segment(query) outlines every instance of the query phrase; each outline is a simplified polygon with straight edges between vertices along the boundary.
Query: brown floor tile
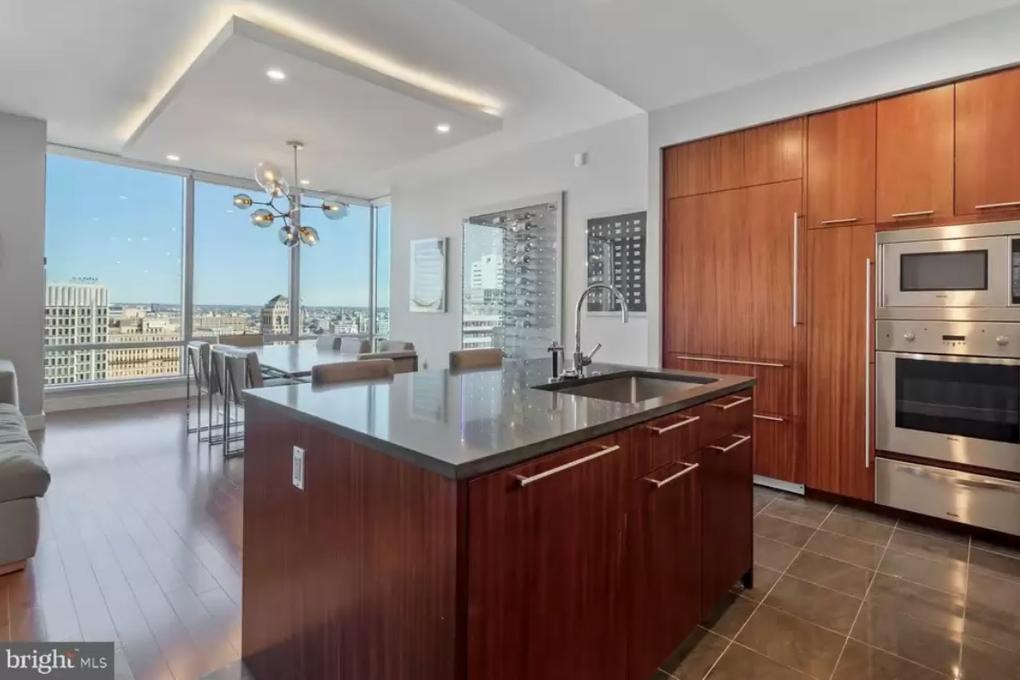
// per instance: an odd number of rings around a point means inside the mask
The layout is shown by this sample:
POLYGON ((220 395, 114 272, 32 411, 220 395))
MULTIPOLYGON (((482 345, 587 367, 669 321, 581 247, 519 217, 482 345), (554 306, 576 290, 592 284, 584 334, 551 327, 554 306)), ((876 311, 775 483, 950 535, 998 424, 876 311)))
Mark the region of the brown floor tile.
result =
POLYGON ((826 518, 834 506, 832 504, 805 498, 796 498, 792 499, 778 498, 765 509, 764 513, 809 526, 818 527, 826 518))
POLYGON ((822 530, 819 530, 806 545, 804 549, 872 570, 878 566, 884 549, 880 546, 822 530))
POLYGON ((968 634, 1008 649, 1020 649, 1020 583, 972 572, 970 573, 967 597, 966 630, 968 634))
POLYGON ((862 600, 786 575, 775 586, 764 602, 765 604, 842 634, 848 635, 861 604, 862 600))
POLYGON ((737 637, 738 642, 780 663, 817 678, 828 678, 836 663, 845 638, 787 613, 761 605, 737 637))
MULTIPOLYGON (((672 677, 660 670, 657 670, 648 680, 669 680, 672 677)), ((207 678, 202 680, 208 680, 207 678)))
POLYGON ((754 587, 750 589, 745 589, 741 585, 737 584, 732 592, 739 594, 754 601, 760 601, 769 591, 775 583, 779 580, 781 573, 773 569, 759 565, 755 565, 754 570, 754 587))
POLYGON ((890 543, 890 547, 932 559, 948 558, 966 562, 968 558, 968 545, 954 540, 948 540, 944 535, 938 536, 928 533, 918 533, 898 526, 890 543))
POLYGON ((969 536, 963 529, 963 525, 959 525, 961 529, 960 531, 952 531, 940 528, 923 523, 915 522, 908 519, 901 519, 898 524, 898 528, 950 542, 968 544, 970 540, 969 536))
POLYGON ((970 636, 965 632, 960 676, 959 680, 992 680, 1020 678, 1020 654, 1015 649, 1007 650, 970 636))
POLYGON ((886 525, 878 524, 859 518, 846 515, 833 513, 823 523, 821 528, 828 531, 864 541, 878 544, 884 546, 888 541, 893 532, 893 527, 886 525))
POLYGON ((759 604, 746 598, 731 594, 712 612, 704 623, 704 627, 717 634, 729 638, 733 638, 750 617, 759 604))
POLYGON ((851 634, 854 639, 947 674, 952 673, 959 660, 964 608, 962 597, 951 595, 880 573, 877 574, 851 634))
POLYGON ((681 647, 661 669, 677 680, 701 680, 726 649, 730 641, 707 630, 699 627, 688 638, 681 647))
POLYGON ((800 548, 810 539, 815 530, 814 528, 782 519, 769 514, 767 511, 754 517, 754 533, 767 538, 800 548))
POLYGON ((788 569, 787 573, 801 579, 830 588, 858 598, 863 598, 875 572, 854 565, 810 552, 804 551, 799 554, 788 569))
POLYGON ((852 640, 849 640, 833 676, 832 680, 945 680, 947 676, 883 651, 852 640))
POLYGON ((726 652, 706 680, 810 680, 806 675, 777 663, 753 651, 734 643, 726 652))
POLYGON ((984 539, 972 538, 972 548, 1020 559, 1020 546, 989 541, 984 539))
POLYGON ((755 493, 753 497, 753 511, 756 515, 761 512, 764 508, 772 502, 773 498, 763 496, 755 493))
POLYGON ((890 548, 886 553, 879 568, 880 572, 905 579, 946 592, 963 595, 966 591, 967 563, 951 559, 930 559, 911 553, 890 548))
POLYGON ((763 566, 780 571, 785 570, 792 562, 798 553, 798 549, 760 536, 755 536, 753 545, 754 555, 754 564, 763 566))
POLYGON ((894 527, 897 523, 897 519, 883 514, 865 509, 847 505, 839 505, 834 509, 834 514, 856 518, 887 526, 894 527))
POLYGON ((1020 558, 1011 557, 1003 554, 985 551, 981 549, 973 548, 970 555, 970 569, 974 572, 980 574, 994 576, 1020 582, 1020 558))

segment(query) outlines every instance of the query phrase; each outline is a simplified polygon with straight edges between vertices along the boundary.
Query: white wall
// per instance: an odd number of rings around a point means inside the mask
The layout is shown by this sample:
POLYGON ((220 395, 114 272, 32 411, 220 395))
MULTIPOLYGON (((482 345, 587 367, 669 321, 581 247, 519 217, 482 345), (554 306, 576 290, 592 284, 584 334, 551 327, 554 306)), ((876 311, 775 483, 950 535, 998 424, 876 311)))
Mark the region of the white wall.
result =
POLYGON ((43 341, 45 277, 43 265, 45 186, 46 125, 44 121, 0 113, 0 203, 3 207, 0 219, 0 357, 12 359, 18 372, 21 407, 33 426, 41 425, 43 378, 43 341))
MULTIPOLYGON (((422 359, 434 369, 447 366, 448 352, 461 347, 462 220, 487 206, 565 191, 564 216, 564 342, 572 339, 576 298, 586 285, 585 229, 587 217, 645 208, 647 196, 647 116, 641 114, 600 127, 548 141, 491 160, 483 166, 441 178, 433 178, 413 184, 395 184, 392 193, 391 337, 414 341, 422 359), (408 312, 409 268, 409 243, 412 239, 449 236, 448 312, 442 315, 408 312), (574 154, 588 152, 588 165, 574 168, 574 154)), ((633 315, 625 327, 617 317, 585 316, 582 336, 586 350, 597 341, 604 344, 599 359, 643 365, 648 362, 647 316, 633 315)))
MULTIPOLYGON (((875 48, 866 50, 743 87, 649 113, 649 199, 649 309, 659 309, 661 304, 661 205, 661 148, 685 141, 879 96, 1014 64, 1020 63, 1020 7, 1011 7, 875 48)), ((649 317, 648 338, 648 355, 653 363, 661 358, 661 317, 654 315, 649 317)))

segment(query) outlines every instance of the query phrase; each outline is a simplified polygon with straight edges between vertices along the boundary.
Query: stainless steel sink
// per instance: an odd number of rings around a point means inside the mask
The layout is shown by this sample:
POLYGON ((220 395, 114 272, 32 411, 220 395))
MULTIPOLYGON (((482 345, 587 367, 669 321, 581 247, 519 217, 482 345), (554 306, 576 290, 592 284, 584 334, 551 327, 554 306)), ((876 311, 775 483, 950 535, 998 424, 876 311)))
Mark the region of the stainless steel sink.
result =
POLYGON ((613 374, 578 380, 570 380, 535 387, 540 389, 565 393, 592 398, 625 403, 637 403, 660 397, 672 397, 690 389, 714 382, 715 378, 683 375, 671 376, 660 374, 631 373, 613 374))

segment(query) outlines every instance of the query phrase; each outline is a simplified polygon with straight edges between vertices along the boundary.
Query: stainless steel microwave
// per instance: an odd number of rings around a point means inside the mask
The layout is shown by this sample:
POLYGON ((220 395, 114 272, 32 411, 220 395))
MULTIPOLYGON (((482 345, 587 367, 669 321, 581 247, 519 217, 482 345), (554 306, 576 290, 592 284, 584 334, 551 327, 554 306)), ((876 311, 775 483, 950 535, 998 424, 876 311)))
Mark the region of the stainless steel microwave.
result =
POLYGON ((876 237, 879 281, 876 317, 881 318, 967 320, 1020 320, 1020 221, 977 224, 880 232, 876 237))

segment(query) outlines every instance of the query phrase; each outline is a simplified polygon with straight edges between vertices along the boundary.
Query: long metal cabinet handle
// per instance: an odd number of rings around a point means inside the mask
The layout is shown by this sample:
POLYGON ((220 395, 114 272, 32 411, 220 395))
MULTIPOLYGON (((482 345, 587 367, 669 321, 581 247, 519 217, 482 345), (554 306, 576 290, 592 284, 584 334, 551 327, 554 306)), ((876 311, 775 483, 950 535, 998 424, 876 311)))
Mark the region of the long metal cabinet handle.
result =
POLYGON ((967 479, 951 472, 941 472, 930 469, 923 469, 910 466, 896 465, 897 472, 908 474, 912 476, 947 482, 957 485, 972 488, 997 491, 1002 491, 1016 494, 1020 492, 1020 484, 1014 483, 967 479))
POLYGON ((709 405, 722 410, 728 410, 735 407, 745 403, 751 401, 752 397, 745 397, 737 397, 736 400, 726 404, 722 404, 713 402, 709 405))
POLYGON ((856 222, 860 219, 856 217, 846 218, 824 220, 819 223, 825 225, 850 224, 856 222))
POLYGON ((792 225, 792 324, 795 329, 798 325, 799 279, 798 267, 799 253, 799 238, 798 227, 799 215, 794 211, 792 225))
POLYGON ((527 486, 531 484, 569 469, 586 463, 616 451, 622 448, 618 445, 604 447, 598 451, 589 455, 550 469, 544 472, 530 476, 515 475, 521 487, 527 486))
POLYGON ((931 209, 927 210, 916 211, 896 213, 891 214, 891 217, 899 219, 900 218, 920 217, 933 215, 935 211, 931 209))
POLYGON ((756 419, 774 422, 785 422, 785 419, 781 417, 772 416, 760 414, 753 414, 753 418, 756 419))
POLYGON ((1000 208, 1011 207, 1015 207, 1020 206, 1020 200, 1014 201, 995 203, 976 205, 975 209, 979 210, 1000 208))
POLYGON ((870 387, 871 323, 870 319, 871 307, 871 286, 872 264, 871 258, 866 258, 866 275, 865 314, 865 354, 864 359, 865 383, 865 428, 864 449, 866 469, 870 467, 870 391, 870 387))
POLYGON ((674 358, 682 360, 700 361, 714 363, 756 366, 781 368, 786 367, 786 364, 781 363, 744 360, 731 360, 693 355, 673 354, 674 358))
POLYGON ((692 472, 698 468, 700 464, 694 463, 695 464, 685 463, 686 467, 682 470, 662 480, 657 480, 650 477, 645 477, 644 480, 654 485, 658 489, 692 472))
POLYGON ((683 420, 673 424, 664 427, 660 427, 649 425, 648 429, 660 435, 673 430, 693 423, 700 420, 700 416, 691 416, 683 420))
POLYGON ((724 447, 717 445, 710 445, 706 448, 711 448, 724 453, 729 451, 743 444, 752 438, 747 435, 734 435, 739 439, 731 444, 724 447))

